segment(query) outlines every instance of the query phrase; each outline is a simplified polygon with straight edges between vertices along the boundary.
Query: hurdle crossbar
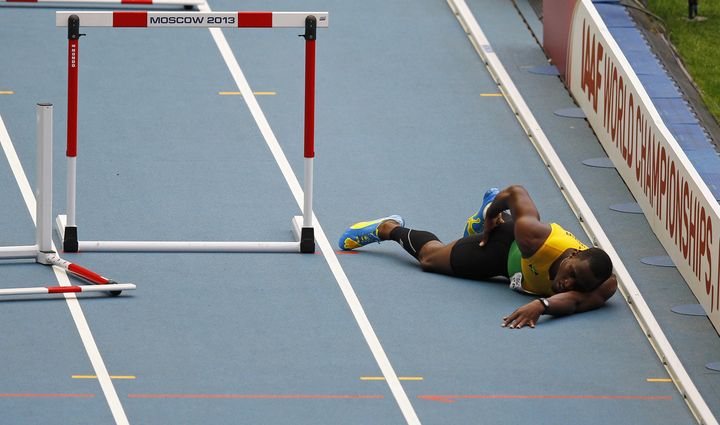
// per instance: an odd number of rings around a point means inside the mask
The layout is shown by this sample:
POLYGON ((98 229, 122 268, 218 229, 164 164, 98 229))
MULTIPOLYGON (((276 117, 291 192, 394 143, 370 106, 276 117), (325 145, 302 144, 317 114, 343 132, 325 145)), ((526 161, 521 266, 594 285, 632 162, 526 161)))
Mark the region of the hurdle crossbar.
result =
POLYGON ((61 27, 68 26, 72 15, 79 17, 79 25, 86 27, 162 27, 166 28, 175 27, 212 28, 217 27, 240 28, 302 28, 306 26, 306 20, 307 16, 313 16, 317 23, 317 27, 328 27, 328 12, 322 12, 197 12, 189 11, 183 12, 169 11, 59 11, 56 14, 56 26, 61 27))
POLYGON ((42 3, 65 4, 83 4, 87 3, 92 4, 110 4, 133 5, 166 5, 170 6, 175 5, 189 7, 197 6, 203 3, 203 0, 0 0, 0 3, 42 3))
POLYGON ((75 287, 69 286, 30 288, 7 288, 0 290, 0 295, 16 295, 73 292, 102 291, 115 295, 126 289, 135 289, 135 285, 130 283, 119 284, 88 269, 65 260, 58 256, 54 249, 52 238, 52 117, 53 105, 46 103, 38 103, 37 108, 37 193, 35 205, 36 241, 35 245, 0 247, 0 259, 31 259, 41 264, 60 267, 64 270, 97 286, 92 289, 88 287, 75 287))
POLYGON ((55 286, 37 287, 0 289, 0 296, 19 295, 34 295, 55 294, 66 293, 89 292, 120 292, 124 290, 132 290, 136 289, 136 285, 127 283, 128 284, 110 284, 102 287, 93 285, 77 286, 55 286))
POLYGON ((176 252, 294 252, 311 253, 315 251, 314 232, 312 220, 314 141, 315 99, 315 44, 318 27, 328 27, 328 12, 203 12, 133 11, 58 11, 56 15, 56 26, 68 26, 68 66, 67 161, 67 211, 56 218, 56 228, 63 241, 63 249, 67 252, 89 251, 176 252), (79 46, 80 26, 94 27, 175 28, 179 27, 202 28, 304 28, 305 50, 304 146, 304 160, 303 215, 291 217, 291 226, 295 242, 277 242, 149 241, 82 241, 78 239, 76 216, 77 143, 79 46))

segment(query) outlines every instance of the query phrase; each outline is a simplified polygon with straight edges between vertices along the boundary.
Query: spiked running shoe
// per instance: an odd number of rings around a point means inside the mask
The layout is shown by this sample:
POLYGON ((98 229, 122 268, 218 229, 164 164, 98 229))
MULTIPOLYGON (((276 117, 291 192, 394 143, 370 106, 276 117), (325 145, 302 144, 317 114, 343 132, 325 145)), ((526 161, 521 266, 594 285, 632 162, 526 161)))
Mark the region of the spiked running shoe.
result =
POLYGON ((474 234, 478 234, 482 233, 484 228, 485 214, 488 207, 499 193, 499 189, 495 188, 490 188, 485 193, 483 197, 483 201, 481 206, 477 213, 467 219, 466 225, 464 231, 464 237, 474 234))
POLYGON ((343 250, 350 250, 361 247, 374 242, 379 243, 380 239, 378 232, 379 225, 386 221, 391 220, 398 222, 400 226, 404 226, 404 222, 403 218, 397 215, 393 215, 371 221, 359 222, 348 228, 339 239, 339 247, 343 250))

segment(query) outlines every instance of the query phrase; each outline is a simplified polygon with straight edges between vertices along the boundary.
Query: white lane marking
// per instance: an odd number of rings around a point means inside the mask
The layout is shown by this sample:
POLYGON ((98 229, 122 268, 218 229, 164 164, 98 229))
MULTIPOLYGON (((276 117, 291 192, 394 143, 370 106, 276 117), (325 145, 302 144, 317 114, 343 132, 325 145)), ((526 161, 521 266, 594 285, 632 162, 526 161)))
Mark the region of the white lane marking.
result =
MULTIPOLYGON (((316 240, 340 288, 371 351, 383 374, 398 405, 408 424, 415 425, 420 423, 419 419, 406 394, 359 301, 355 292, 341 266, 333 249, 313 212, 313 218, 316 240)), ((301 211, 303 207, 303 192, 300 184, 284 154, 241 69, 221 29, 217 28, 210 28, 209 30, 245 101, 295 198, 301 211)), ((210 12, 210 6, 205 2, 199 6, 199 11, 210 12)))
MULTIPOLYGON (((93 337, 88 324, 77 299, 74 293, 64 293, 65 299, 84 346, 100 384, 104 395, 117 425, 129 425, 129 423, 93 337)), ((36 200, 28 180, 13 145, 1 115, 0 117, 0 144, 1 144, 28 210, 34 223, 36 223, 36 200)), ((71 286, 67 273, 61 268, 53 266, 53 271, 60 286, 71 286)), ((52 249, 57 251, 53 242, 52 249)))

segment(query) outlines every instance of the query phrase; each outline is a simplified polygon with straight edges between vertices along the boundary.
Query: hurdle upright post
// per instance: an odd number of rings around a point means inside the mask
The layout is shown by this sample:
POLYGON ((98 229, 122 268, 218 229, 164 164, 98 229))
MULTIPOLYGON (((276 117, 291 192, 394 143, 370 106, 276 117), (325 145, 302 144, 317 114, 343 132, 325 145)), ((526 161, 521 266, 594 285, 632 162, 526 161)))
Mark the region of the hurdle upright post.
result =
POLYGON ((66 152, 67 162, 67 189, 66 222, 63 237, 63 249, 67 252, 78 252, 78 242, 76 220, 76 208, 77 143, 78 85, 79 57, 79 38, 85 34, 80 34, 80 18, 74 14, 68 17, 68 100, 67 123, 67 148, 66 152))
POLYGON ((305 253, 311 253, 315 252, 314 234, 312 218, 313 178, 314 143, 315 90, 315 45, 317 30, 317 21, 315 16, 310 15, 305 18, 305 32, 302 36, 306 39, 305 60, 305 97, 304 120, 304 189, 303 224, 300 239, 300 252, 305 253))
POLYGON ((49 103, 37 103, 37 178, 36 201, 36 241, 38 248, 38 262, 44 263, 45 254, 54 252, 52 245, 52 150, 53 114, 53 105, 49 103))
MULTIPOLYGON (((0 296, 7 295, 55 294, 59 293, 100 291, 107 292, 114 296, 119 295, 122 291, 135 289, 135 285, 130 283, 120 284, 78 265, 64 260, 57 255, 52 242, 52 143, 53 135, 53 105, 49 103, 36 103, 37 156, 36 163, 37 168, 36 175, 35 203, 36 241, 35 245, 25 246, 6 246, 0 247, 0 259, 33 259, 40 264, 59 267, 70 273, 94 284, 99 287, 77 286, 58 286, 22 288, 6 288, 0 289, 0 296)), ((13 149, 10 154, 14 161, 19 161, 13 149)), ((32 209, 30 201, 26 198, 27 207, 32 209)))
POLYGON ((36 200, 35 208, 36 218, 36 225, 35 244, 24 246, 0 246, 0 259, 32 259, 43 264, 47 264, 44 260, 45 252, 53 252, 52 241, 52 117, 53 105, 48 103, 38 103, 36 107, 37 167, 35 196, 36 200))

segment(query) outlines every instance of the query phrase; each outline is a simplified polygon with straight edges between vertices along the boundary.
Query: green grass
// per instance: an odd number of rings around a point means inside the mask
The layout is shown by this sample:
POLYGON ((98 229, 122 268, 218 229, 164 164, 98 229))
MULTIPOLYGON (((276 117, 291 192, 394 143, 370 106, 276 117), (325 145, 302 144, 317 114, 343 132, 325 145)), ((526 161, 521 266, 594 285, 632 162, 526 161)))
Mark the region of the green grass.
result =
POLYGON ((704 101, 710 111, 720 123, 720 56, 716 47, 720 37, 720 0, 698 0, 698 15, 708 19, 701 21, 688 21, 688 0, 647 0, 648 9, 660 17, 672 43, 679 53, 688 71, 697 85, 700 89, 704 101))

